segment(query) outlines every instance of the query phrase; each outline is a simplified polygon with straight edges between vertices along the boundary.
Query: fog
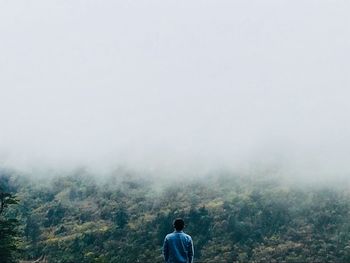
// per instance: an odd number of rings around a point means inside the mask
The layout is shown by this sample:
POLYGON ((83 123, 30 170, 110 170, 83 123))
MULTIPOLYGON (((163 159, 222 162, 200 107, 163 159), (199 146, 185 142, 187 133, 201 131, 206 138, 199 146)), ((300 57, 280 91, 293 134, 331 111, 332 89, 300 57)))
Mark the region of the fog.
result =
POLYGON ((350 171, 349 73, 350 63, 350 3, 346 1, 246 1, 67 1, 8 1, 2 0, 0 7, 0 165, 21 170, 50 169, 69 169, 80 166, 103 171, 121 166, 152 172, 202 172, 218 169, 249 169, 256 166, 281 166, 291 174, 346 176, 350 171))

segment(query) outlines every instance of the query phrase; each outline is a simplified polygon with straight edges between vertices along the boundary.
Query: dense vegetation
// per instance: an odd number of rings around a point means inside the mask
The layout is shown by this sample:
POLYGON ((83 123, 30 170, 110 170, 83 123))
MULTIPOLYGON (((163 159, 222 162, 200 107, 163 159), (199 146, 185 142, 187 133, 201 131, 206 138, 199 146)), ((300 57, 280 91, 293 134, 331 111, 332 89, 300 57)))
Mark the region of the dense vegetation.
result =
POLYGON ((17 260, 19 250, 18 233, 17 228, 18 224, 18 220, 12 215, 8 211, 9 206, 18 204, 18 202, 14 196, 8 192, 12 189, 8 189, 8 177, 0 177, 0 262, 9 263, 16 262, 17 260))
POLYGON ((164 236, 172 230, 171 223, 172 219, 179 216, 184 217, 187 223, 186 232, 192 235, 195 245, 195 256, 198 262, 248 262, 276 261, 299 262, 341 262, 350 261, 350 192, 346 187, 324 186, 299 186, 295 184, 288 184, 268 176, 258 176, 215 175, 194 179, 160 181, 150 177, 138 177, 131 174, 121 173, 99 180, 81 171, 73 174, 44 180, 33 179, 4 172, 0 178, 3 184, 18 196, 20 204, 9 212, 20 220, 20 230, 22 237, 22 259, 34 259, 44 256, 51 262, 162 262, 161 249, 164 236))

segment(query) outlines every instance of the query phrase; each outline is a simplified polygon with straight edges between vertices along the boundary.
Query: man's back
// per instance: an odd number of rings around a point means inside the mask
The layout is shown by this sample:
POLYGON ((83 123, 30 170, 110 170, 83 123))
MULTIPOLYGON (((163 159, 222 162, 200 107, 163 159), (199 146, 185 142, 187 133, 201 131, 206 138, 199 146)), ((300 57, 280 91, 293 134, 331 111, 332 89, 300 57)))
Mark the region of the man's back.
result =
POLYGON ((167 235, 164 240, 163 249, 164 257, 166 262, 169 263, 191 263, 193 260, 193 245, 192 238, 188 235, 186 234, 182 231, 175 231, 172 233, 167 235))

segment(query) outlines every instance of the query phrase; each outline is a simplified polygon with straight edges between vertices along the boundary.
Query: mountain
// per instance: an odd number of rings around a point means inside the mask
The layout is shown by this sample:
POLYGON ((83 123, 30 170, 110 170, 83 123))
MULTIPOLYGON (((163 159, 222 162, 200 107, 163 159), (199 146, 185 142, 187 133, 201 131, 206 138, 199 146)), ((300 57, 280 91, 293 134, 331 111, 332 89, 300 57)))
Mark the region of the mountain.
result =
POLYGON ((165 235, 172 231, 172 220, 177 217, 183 217, 186 223, 185 231, 192 236, 194 241, 196 262, 282 262, 344 262, 350 260, 350 190, 345 186, 300 184, 287 182, 269 174, 251 176, 226 173, 220 173, 194 178, 162 179, 155 177, 148 177, 127 173, 117 174, 101 179, 83 172, 41 179, 10 173, 1 174, 1 182, 19 199, 19 204, 8 211, 8 215, 16 217, 20 224, 19 229, 22 241, 22 260, 33 260, 43 257, 52 263, 95 262, 131 262, 162 262, 161 247, 165 235))

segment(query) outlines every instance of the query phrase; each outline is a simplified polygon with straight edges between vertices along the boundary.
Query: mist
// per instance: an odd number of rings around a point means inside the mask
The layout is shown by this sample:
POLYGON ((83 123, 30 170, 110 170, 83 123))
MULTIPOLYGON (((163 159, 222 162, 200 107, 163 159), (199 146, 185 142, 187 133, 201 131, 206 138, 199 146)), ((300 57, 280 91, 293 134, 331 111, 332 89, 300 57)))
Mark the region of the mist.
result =
POLYGON ((292 176, 347 176, 350 171, 350 142, 349 105, 350 32, 349 3, 345 1, 105 1, 23 1, 0 1, 0 166, 27 171, 42 169, 72 169, 83 165, 95 171, 106 171, 121 166, 151 172, 169 173, 204 172, 217 169, 248 169, 252 167, 277 166, 292 176))

